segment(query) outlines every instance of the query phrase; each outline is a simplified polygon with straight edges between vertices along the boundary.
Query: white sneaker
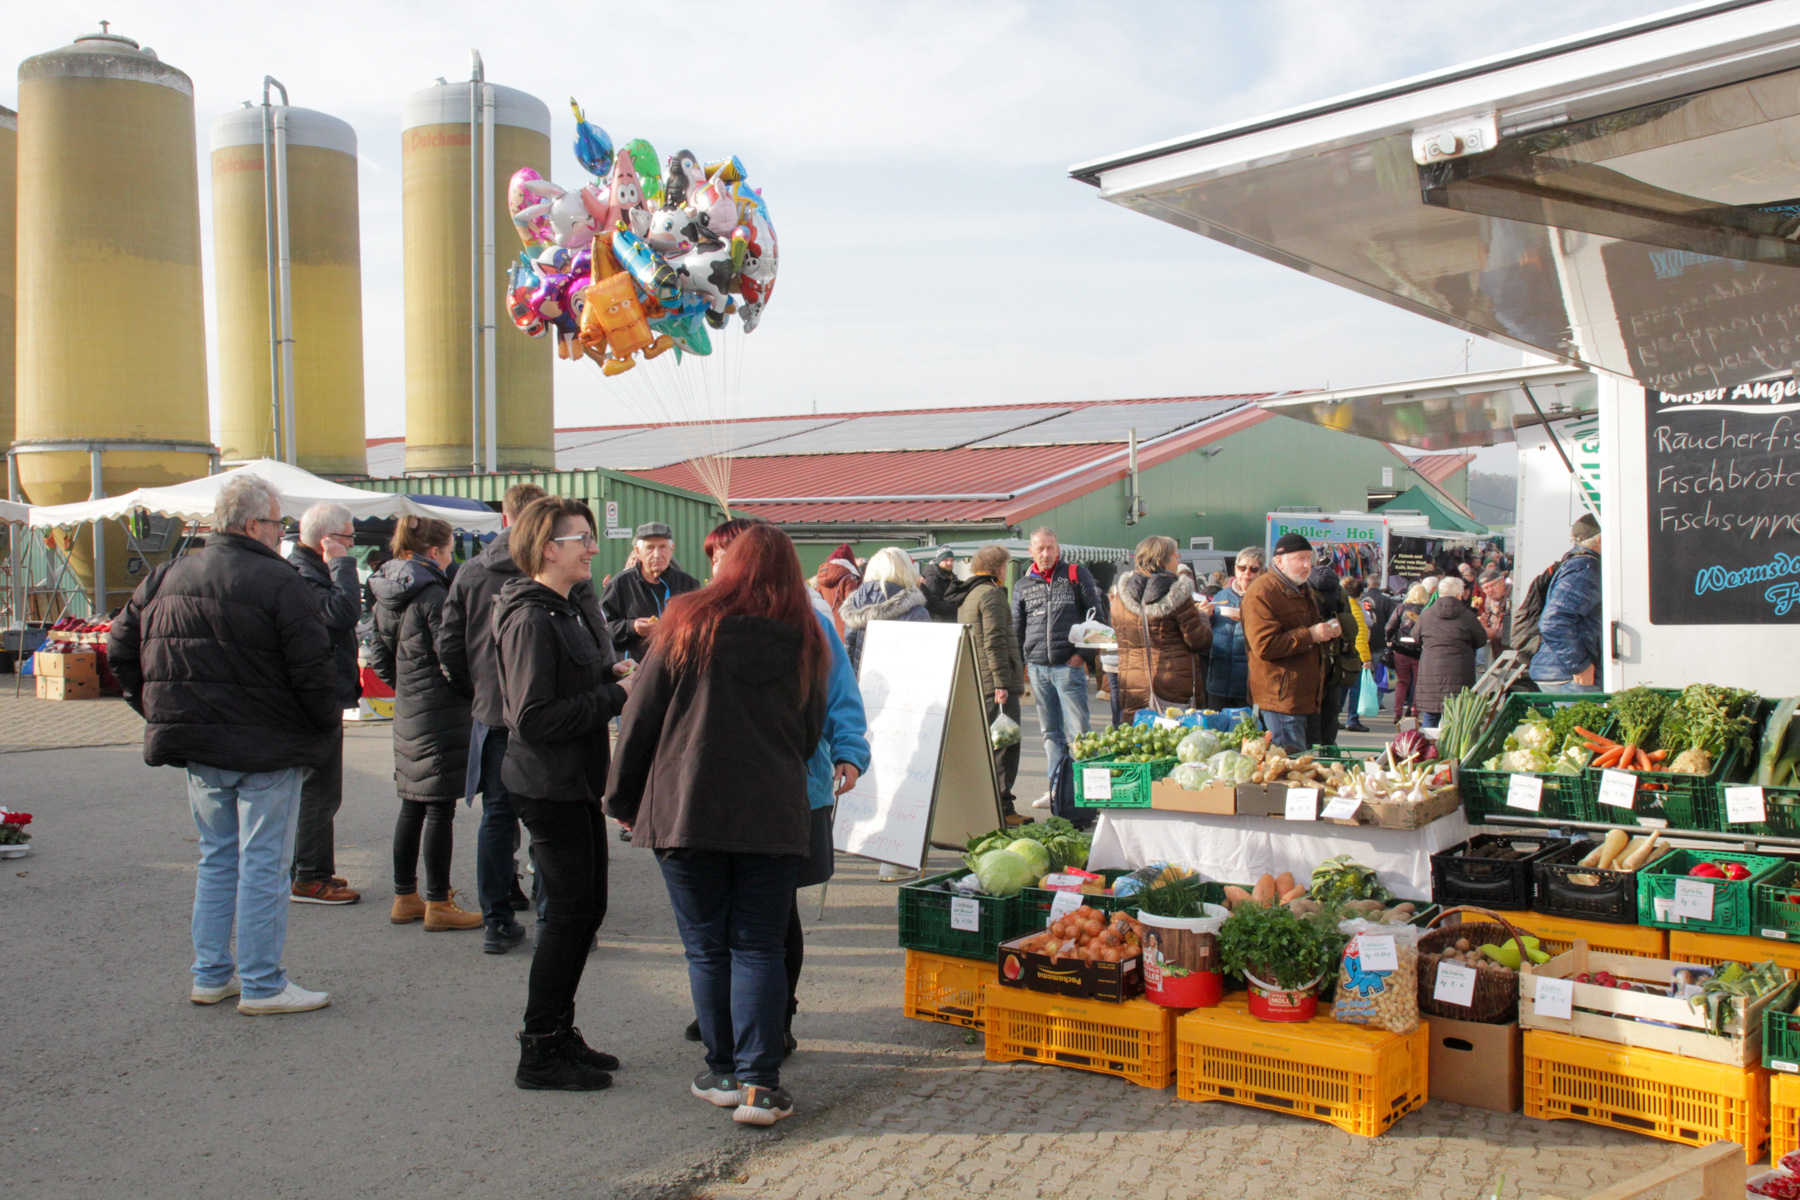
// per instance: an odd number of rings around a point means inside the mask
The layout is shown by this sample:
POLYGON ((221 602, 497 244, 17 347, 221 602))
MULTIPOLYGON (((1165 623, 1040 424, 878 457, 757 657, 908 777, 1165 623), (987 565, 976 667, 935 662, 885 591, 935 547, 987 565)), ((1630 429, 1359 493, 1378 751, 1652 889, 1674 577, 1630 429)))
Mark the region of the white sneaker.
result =
POLYGON ((1046 792, 1043 796, 1031 802, 1031 807, 1035 809, 1046 810, 1050 809, 1052 805, 1050 793, 1046 792))
POLYGON ((330 1004, 329 993, 309 991, 289 981, 281 992, 274 996, 262 999, 240 998, 237 1011, 245 1015, 275 1015, 311 1011, 323 1008, 330 1004))
POLYGON ((234 975, 225 984, 214 987, 204 987, 197 984, 193 985, 190 994, 190 1001, 197 1005, 213 1005, 241 994, 241 984, 239 978, 234 975))

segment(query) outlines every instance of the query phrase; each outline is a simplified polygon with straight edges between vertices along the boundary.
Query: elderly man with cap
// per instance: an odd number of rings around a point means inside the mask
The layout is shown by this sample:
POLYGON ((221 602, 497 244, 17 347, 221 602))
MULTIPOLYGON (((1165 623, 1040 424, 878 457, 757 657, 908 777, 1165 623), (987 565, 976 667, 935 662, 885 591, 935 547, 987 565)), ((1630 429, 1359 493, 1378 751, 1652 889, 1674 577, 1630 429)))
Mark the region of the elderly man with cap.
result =
POLYGON ((1248 651, 1250 696, 1275 743, 1293 752, 1306 748, 1308 717, 1318 714, 1324 689, 1321 645, 1339 638, 1344 631, 1336 619, 1323 620, 1308 584, 1314 568, 1313 546, 1300 534, 1286 533, 1276 542, 1272 568, 1249 585, 1241 604, 1241 618, 1248 651))
POLYGON ((969 592, 970 582, 959 579, 954 572, 955 555, 949 548, 941 548, 931 563, 922 573, 921 585, 930 619, 936 622, 955 622, 962 600, 969 592))
POLYGON ((1480 598, 1478 615, 1484 630, 1488 636, 1488 659, 1490 663, 1507 648, 1511 610, 1510 587, 1505 573, 1491 567, 1482 571, 1477 581, 1477 590, 1480 598))
POLYGON ((610 579, 602 599, 602 610, 616 649, 639 663, 644 660, 647 642, 669 601, 675 596, 699 589, 700 582, 673 565, 674 544, 670 527, 662 522, 649 522, 636 527, 634 540, 635 564, 610 579))
POLYGON ((1600 556, 1601 534, 1597 519, 1586 513, 1571 528, 1572 549, 1559 561, 1547 590, 1538 624, 1540 643, 1530 663, 1530 678, 1542 692, 1582 692, 1599 690, 1598 669, 1601 653, 1601 579, 1600 556))

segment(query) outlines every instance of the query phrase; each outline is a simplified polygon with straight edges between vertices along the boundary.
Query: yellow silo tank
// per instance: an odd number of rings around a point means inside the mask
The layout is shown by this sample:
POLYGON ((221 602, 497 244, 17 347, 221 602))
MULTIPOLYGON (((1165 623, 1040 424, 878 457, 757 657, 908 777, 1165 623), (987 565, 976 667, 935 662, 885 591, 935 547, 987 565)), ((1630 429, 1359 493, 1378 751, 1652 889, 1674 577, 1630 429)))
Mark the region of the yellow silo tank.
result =
MULTIPOLYGON (((403 109, 402 155, 406 356, 406 470, 410 473, 469 472, 472 456, 470 163, 469 82, 439 85, 413 94, 403 109)), ((495 96, 494 187, 489 201, 494 205, 498 470, 554 469, 552 348, 549 339, 529 339, 515 329, 506 314, 505 274, 521 249, 507 207, 506 188, 513 173, 526 166, 550 177, 549 109, 532 95, 493 84, 495 96)))
MULTIPOLYGON (((355 132, 338 118, 302 108, 285 107, 289 240, 293 337, 294 421, 298 466, 323 475, 366 475, 358 187, 355 132)), ((218 117, 210 132, 219 371, 219 445, 225 462, 277 456, 271 397, 269 297, 263 161, 263 108, 249 106, 218 117)))
MULTIPOLYGON (((103 487, 108 495, 205 476, 210 464, 194 105, 190 78, 129 39, 102 33, 24 61, 19 69, 17 294, 35 299, 18 307, 16 447, 56 447, 17 455, 22 487, 32 503, 53 505, 90 497, 90 448, 102 449, 103 487)), ((114 523, 106 532, 108 607, 118 604, 148 564, 129 574, 124 535, 114 523)), ((74 567, 86 585, 92 582, 91 543, 84 532, 75 544, 74 567)))
POLYGON ((17 191, 17 115, 10 109, 0 106, 0 449, 13 441, 15 419, 17 191))

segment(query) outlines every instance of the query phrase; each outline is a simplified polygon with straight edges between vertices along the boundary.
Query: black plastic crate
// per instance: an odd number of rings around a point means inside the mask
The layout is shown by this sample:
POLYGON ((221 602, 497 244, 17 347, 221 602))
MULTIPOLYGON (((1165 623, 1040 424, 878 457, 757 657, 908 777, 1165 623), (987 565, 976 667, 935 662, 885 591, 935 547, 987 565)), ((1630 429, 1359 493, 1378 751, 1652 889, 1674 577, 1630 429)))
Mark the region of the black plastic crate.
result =
POLYGON ((1431 856, 1433 900, 1441 906, 1472 905, 1492 909, 1523 911, 1533 908, 1535 884, 1533 864, 1547 853, 1567 846, 1568 838, 1516 835, 1480 835, 1431 856), (1522 851, 1522 857, 1512 860, 1463 857, 1465 851, 1503 844, 1522 851))
POLYGON ((1577 865, 1600 843, 1578 840, 1560 849, 1550 851, 1532 862, 1536 891, 1533 909, 1544 914, 1611 923, 1633 925, 1638 923, 1637 902, 1638 872, 1584 867, 1577 865), (1585 882, 1591 876, 1595 882, 1585 882))

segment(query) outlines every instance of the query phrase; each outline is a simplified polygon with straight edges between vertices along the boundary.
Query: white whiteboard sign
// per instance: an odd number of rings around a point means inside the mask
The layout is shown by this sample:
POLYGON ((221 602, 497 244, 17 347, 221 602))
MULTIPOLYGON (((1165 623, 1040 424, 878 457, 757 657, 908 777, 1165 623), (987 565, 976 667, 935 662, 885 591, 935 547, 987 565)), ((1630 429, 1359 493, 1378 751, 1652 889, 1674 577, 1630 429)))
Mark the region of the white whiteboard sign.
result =
POLYGON ((997 828, 1002 822, 993 759, 966 626, 941 623, 874 621, 867 626, 859 678, 867 721, 872 764, 853 790, 840 797, 834 827, 834 846, 845 852, 910 867, 922 866, 930 840, 961 842, 997 828))

